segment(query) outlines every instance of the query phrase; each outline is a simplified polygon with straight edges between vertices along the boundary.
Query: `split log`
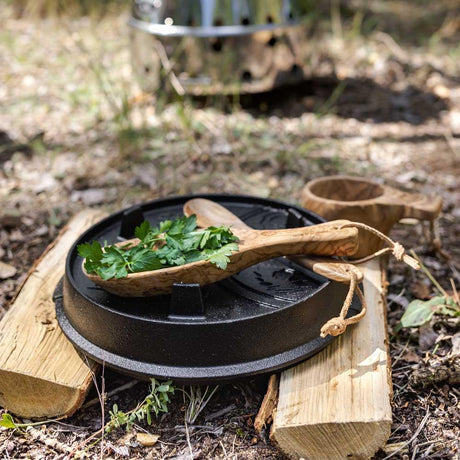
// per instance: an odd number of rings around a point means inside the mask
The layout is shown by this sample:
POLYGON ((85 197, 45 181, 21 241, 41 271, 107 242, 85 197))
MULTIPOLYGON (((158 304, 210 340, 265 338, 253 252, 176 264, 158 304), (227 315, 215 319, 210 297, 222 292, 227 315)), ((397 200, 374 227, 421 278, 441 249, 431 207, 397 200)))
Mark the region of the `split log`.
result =
POLYGON ((280 380, 278 408, 275 413, 272 428, 272 437, 285 452, 294 458, 323 459, 369 458, 380 448, 384 446, 390 434, 392 415, 390 402, 392 395, 391 373, 386 322, 385 272, 377 259, 361 265, 364 275, 364 292, 368 307, 367 315, 357 325, 348 328, 346 332, 320 353, 301 364, 282 373, 280 380))
POLYGON ((97 365, 82 358, 61 331, 56 320, 54 303, 52 298, 55 287, 64 273, 65 259, 70 248, 79 235, 91 225, 106 215, 100 211, 86 209, 75 216, 32 268, 9 310, 0 323, 0 405, 18 416, 30 418, 69 416, 80 407, 91 384, 93 371, 97 365))

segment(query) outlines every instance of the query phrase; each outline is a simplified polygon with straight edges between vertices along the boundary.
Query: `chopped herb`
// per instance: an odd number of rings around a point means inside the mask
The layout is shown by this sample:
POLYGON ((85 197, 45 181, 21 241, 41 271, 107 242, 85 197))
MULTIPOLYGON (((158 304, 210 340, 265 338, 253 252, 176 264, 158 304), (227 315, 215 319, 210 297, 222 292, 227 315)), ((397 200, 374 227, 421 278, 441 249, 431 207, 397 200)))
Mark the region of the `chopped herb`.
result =
POLYGON ((124 278, 130 273, 148 271, 182 265, 202 260, 208 260, 221 269, 226 269, 230 256, 234 251, 238 251, 238 239, 231 231, 229 227, 209 227, 205 229, 197 229, 196 216, 181 217, 172 221, 168 220, 161 222, 158 227, 152 227, 149 222, 145 221, 135 229, 135 236, 140 240, 138 244, 112 245, 101 246, 100 242, 85 243, 78 246, 78 254, 85 259, 84 266, 86 271, 91 274, 96 274, 105 280, 113 278, 124 278))

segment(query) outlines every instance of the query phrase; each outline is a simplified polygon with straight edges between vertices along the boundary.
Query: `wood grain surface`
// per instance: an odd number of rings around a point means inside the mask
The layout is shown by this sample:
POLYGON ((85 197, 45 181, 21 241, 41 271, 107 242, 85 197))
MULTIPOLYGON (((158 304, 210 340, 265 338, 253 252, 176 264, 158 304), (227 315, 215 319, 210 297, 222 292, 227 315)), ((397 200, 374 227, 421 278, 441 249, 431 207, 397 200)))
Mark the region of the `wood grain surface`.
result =
POLYGON ((367 315, 356 325, 349 328, 322 352, 301 364, 283 372, 280 379, 278 404, 272 428, 272 436, 282 450, 294 458, 323 459, 370 458, 388 440, 392 421, 391 400, 392 394, 391 373, 386 322, 386 309, 384 288, 386 281, 379 260, 373 260, 363 265, 364 279, 364 292, 368 307, 367 315))
POLYGON ((18 416, 32 418, 71 415, 82 403, 91 382, 91 371, 95 364, 82 358, 63 334, 57 323, 52 295, 58 282, 63 275, 66 256, 71 246, 78 236, 91 225, 105 216, 102 212, 94 210, 85 210, 76 215, 31 270, 26 280, 7 313, 0 323, 0 405, 18 416))
MULTIPOLYGON (((363 178, 347 176, 330 176, 316 179, 306 184, 302 192, 302 206, 318 214, 327 220, 344 219, 364 223, 379 230, 384 234, 388 234, 394 225, 403 218, 413 218, 421 220, 433 220, 439 215, 442 205, 441 197, 430 197, 419 194, 404 192, 390 186, 378 184, 363 178)), ((359 249, 352 257, 360 258, 373 253, 382 248, 384 241, 366 231, 359 230, 359 249)))

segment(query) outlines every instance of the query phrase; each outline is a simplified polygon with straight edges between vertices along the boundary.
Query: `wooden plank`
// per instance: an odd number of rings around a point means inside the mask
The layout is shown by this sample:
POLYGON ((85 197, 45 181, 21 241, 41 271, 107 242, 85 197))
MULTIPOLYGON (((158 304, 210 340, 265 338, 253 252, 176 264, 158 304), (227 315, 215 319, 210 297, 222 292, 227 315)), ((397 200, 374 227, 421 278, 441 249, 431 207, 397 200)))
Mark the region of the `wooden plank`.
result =
POLYGON ((99 210, 85 210, 76 215, 62 231, 55 242, 49 246, 41 258, 30 271, 26 280, 0 324, 0 405, 18 416, 32 418, 70 415, 81 406, 91 382, 91 367, 95 367, 95 363, 87 363, 77 352, 61 331, 57 323, 52 296, 56 285, 64 273, 65 258, 72 244, 81 233, 91 225, 106 215, 99 210))
POLYGON ((379 448, 383 447, 390 434, 392 415, 390 401, 392 396, 391 367, 388 349, 388 338, 386 324, 385 282, 384 271, 378 260, 373 260, 362 266, 364 274, 364 292, 368 305, 368 312, 361 322, 348 330, 323 351, 311 359, 282 373, 280 380, 279 399, 272 429, 272 437, 287 454, 295 458, 323 459, 370 458, 379 448))

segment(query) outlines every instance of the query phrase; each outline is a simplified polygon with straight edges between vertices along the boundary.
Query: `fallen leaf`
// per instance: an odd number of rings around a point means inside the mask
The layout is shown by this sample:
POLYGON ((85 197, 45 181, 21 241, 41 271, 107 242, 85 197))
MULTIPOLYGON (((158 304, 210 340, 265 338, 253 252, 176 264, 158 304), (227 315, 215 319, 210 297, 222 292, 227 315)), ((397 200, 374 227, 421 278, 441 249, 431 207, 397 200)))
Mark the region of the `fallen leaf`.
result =
POLYGON ((417 282, 412 283, 410 287, 411 291, 416 298, 424 300, 429 299, 431 296, 431 291, 429 286, 423 282, 419 281, 415 281, 417 282))
POLYGON ((436 308, 445 303, 445 299, 441 296, 437 296, 427 301, 422 301, 417 299, 411 302, 407 307, 401 319, 401 327, 417 327, 422 325, 428 322, 432 317, 436 308))
POLYGON ((153 434, 145 433, 137 433, 136 439, 140 444, 147 447, 155 445, 160 437, 161 436, 153 434))
POLYGON ((9 264, 0 261, 0 279, 5 279, 13 277, 17 272, 17 269, 13 266, 9 264))
POLYGON ((448 99, 450 96, 450 90, 445 85, 439 84, 433 88, 433 93, 437 95, 439 97, 443 99, 448 99))
POLYGON ((38 194, 47 191, 49 191, 56 187, 58 183, 54 177, 50 174, 42 174, 39 183, 37 184, 33 187, 33 191, 38 194))
POLYGON ((438 338, 438 334, 434 331, 429 323, 424 323, 426 324, 421 325, 419 329, 419 347, 421 351, 426 351, 432 348, 435 343, 437 338, 438 338))
POLYGON ((120 456, 125 457, 130 457, 130 451, 128 447, 126 446, 117 446, 110 442, 108 442, 107 445, 114 453, 120 456))
POLYGON ((451 352, 453 357, 460 356, 460 332, 457 332, 452 338, 452 352, 451 352))
POLYGON ((4 210, 6 211, 2 211, 2 213, 0 216, 0 226, 6 228, 12 228, 20 226, 22 222, 22 219, 21 212, 16 210, 4 210))
POLYGON ((24 238, 23 234, 20 230, 16 228, 10 233, 9 240, 11 242, 20 242, 24 241, 24 238))
POLYGON ((420 358, 415 352, 411 350, 403 355, 402 358, 404 361, 409 362, 416 363, 420 362, 420 358))

